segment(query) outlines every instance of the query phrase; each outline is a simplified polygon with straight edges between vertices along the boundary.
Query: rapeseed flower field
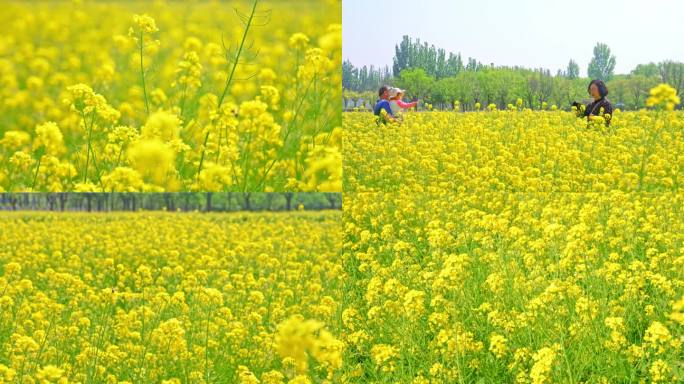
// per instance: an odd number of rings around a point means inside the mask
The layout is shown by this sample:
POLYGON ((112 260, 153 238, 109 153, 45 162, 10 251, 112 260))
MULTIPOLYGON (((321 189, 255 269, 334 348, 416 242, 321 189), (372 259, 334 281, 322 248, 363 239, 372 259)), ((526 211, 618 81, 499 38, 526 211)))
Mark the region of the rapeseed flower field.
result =
POLYGON ((289 213, 178 213, 156 212, 96 213, 0 212, 0 383, 308 383, 339 382, 344 348, 337 314, 342 308, 342 267, 339 257, 341 242, 341 211, 302 211, 289 213))
POLYGON ((341 2, 337 0, 306 0, 294 2, 254 1, 120 2, 34 2, 4 1, 0 21, 6 27, 0 42, 0 191, 86 192, 215 191, 341 191, 341 73, 341 2))
POLYGON ((414 194, 410 183, 399 193, 350 193, 345 196, 345 224, 344 255, 347 304, 342 314, 345 344, 344 376, 354 383, 528 383, 680 383, 684 378, 684 194, 611 191, 607 193, 507 193, 503 192, 459 193, 447 190, 414 194))
MULTIPOLYGON (((408 188, 416 193, 444 189, 472 193, 485 191, 538 192, 598 192, 618 190, 625 191, 668 192, 680 190, 684 183, 684 112, 667 110, 615 111, 607 128, 602 120, 588 123, 571 112, 558 110, 536 111, 511 106, 508 110, 490 109, 478 112, 431 112, 405 113, 400 124, 376 125, 373 114, 361 112, 344 113, 345 132, 344 191, 396 191, 408 188)), ((673 105, 672 96, 658 91, 651 95, 652 104, 673 105)))

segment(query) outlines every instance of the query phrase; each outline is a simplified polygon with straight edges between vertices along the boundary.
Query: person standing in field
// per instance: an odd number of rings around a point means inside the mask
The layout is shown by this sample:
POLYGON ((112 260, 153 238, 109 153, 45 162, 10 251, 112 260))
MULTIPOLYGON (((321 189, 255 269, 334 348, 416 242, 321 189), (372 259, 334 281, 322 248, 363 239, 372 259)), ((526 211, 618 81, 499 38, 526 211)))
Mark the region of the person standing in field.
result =
POLYGON ((415 107, 418 103, 418 101, 409 102, 407 103, 402 100, 405 91, 401 89, 397 88, 391 88, 389 91, 389 100, 390 108, 394 116, 399 116, 399 113, 404 109, 415 107))
POLYGON ((596 116, 604 117, 606 126, 610 126, 610 120, 613 113, 613 107, 609 100, 606 97, 609 92, 607 86, 602 80, 594 79, 589 83, 588 92, 594 100, 585 107, 584 112, 580 108, 581 104, 576 102, 572 104, 577 108, 578 117, 586 117, 588 121, 592 120, 596 116))
POLYGON ((396 121, 395 115, 393 113, 390 106, 389 99, 389 95, 390 87, 382 85, 384 86, 380 87, 378 92, 379 98, 376 103, 373 110, 374 114, 378 119, 378 123, 382 122, 385 125, 388 121, 392 122, 396 121))

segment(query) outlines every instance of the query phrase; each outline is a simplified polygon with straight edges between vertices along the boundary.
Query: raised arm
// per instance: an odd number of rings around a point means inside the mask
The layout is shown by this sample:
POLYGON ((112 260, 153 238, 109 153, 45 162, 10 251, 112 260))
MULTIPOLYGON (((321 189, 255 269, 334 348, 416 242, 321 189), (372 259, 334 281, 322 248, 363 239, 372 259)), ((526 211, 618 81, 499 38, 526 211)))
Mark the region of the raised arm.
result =
POLYGON ((419 103, 416 101, 407 103, 402 101, 403 100, 397 100, 397 105, 402 108, 405 109, 414 107, 419 103))

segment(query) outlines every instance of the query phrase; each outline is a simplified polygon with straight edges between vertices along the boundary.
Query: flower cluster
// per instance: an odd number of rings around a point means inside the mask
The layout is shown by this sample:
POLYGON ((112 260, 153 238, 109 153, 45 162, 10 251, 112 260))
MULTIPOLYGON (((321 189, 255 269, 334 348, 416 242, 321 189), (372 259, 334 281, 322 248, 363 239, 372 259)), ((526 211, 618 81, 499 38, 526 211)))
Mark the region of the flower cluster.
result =
POLYGON ((646 105, 649 107, 653 107, 664 108, 670 111, 674 109, 674 107, 680 104, 680 99, 677 94, 677 90, 668 84, 662 83, 655 87, 650 90, 649 95, 646 101, 646 105))
POLYGON ((432 183, 421 193, 414 193, 410 184, 395 192, 362 192, 345 194, 344 219, 345 226, 344 265, 346 273, 347 301, 342 316, 345 343, 343 371, 349 382, 396 382, 401 383, 476 382, 484 377, 494 382, 537 384, 560 382, 564 380, 601 383, 630 381, 674 383, 683 378, 679 367, 684 351, 682 249, 684 242, 684 195, 677 193, 612 192, 606 193, 463 193, 452 189, 450 184, 432 183))
POLYGON ((162 7, 155 3, 77 2, 10 3, 4 8, 0 20, 11 26, 0 63, 0 114, 4 117, 0 138, 0 191, 101 191, 310 191, 341 192, 342 179, 341 132, 341 25, 341 1, 332 1, 322 6, 318 0, 304 0, 293 7, 286 3, 258 4, 239 58, 235 41, 240 42, 246 27, 239 22, 246 4, 231 6, 218 2, 169 3, 162 7), (142 159, 141 148, 155 149, 155 155, 142 159), (40 36, 40 48, 34 48, 36 36, 40 36))
POLYGON ((684 111, 656 111, 614 112, 609 128, 593 122, 588 128, 586 120, 576 118, 572 112, 518 110, 514 108, 475 113, 434 112, 430 113, 405 113, 400 127, 391 124, 377 126, 370 112, 350 112, 344 114, 344 191, 395 191, 408 188, 416 193, 435 187, 472 193, 493 190, 531 192, 595 192, 616 190, 629 191, 674 191, 684 184, 684 169, 681 165, 684 151, 684 111))
MULTIPOLYGON (((341 269, 338 253, 341 243, 341 211, 279 213, 201 213, 135 212, 99 214, 73 213, 4 212, 0 214, 0 383, 26 383, 119 382, 190 383, 227 382, 234 383, 339 382, 344 348, 336 316, 343 299, 341 269)), ((109 183, 130 177, 130 170, 122 169, 109 183)))

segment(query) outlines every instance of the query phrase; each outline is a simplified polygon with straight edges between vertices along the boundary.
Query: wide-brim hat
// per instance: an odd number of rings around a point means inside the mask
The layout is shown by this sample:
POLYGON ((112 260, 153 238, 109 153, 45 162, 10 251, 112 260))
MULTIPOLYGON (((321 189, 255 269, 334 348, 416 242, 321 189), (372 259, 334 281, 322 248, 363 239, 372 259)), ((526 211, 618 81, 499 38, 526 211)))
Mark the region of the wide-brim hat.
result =
POLYGON ((394 87, 389 90, 389 95, 390 97, 394 97, 398 95, 398 94, 402 94, 406 92, 405 91, 399 88, 394 87))

